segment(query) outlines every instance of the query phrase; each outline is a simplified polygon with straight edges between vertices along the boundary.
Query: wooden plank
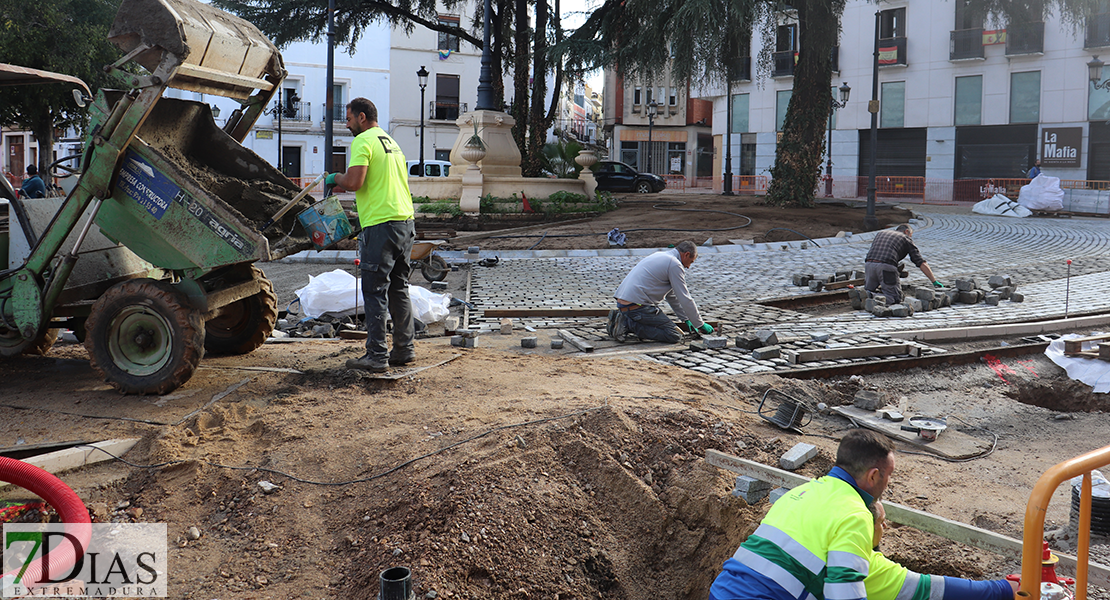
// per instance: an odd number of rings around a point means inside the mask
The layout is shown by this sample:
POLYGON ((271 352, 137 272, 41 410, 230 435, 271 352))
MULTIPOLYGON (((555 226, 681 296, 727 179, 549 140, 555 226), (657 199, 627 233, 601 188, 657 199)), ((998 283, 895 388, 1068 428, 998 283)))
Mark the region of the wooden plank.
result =
POLYGON ((828 290, 834 290, 846 288, 850 286, 864 285, 865 281, 864 279, 850 279, 852 280, 841 281, 823 284, 823 289, 828 290))
POLYGON ((922 450, 949 458, 960 459, 974 457, 990 449, 990 443, 949 428, 939 434, 936 440, 928 441, 920 437, 917 433, 901 430, 902 423, 895 423, 880 418, 876 412, 864 410, 853 406, 829 407, 833 412, 850 419, 859 425, 879 432, 887 436, 912 445, 922 450))
MULTIPOLYGON (((885 500, 883 502, 888 520, 974 547, 997 553, 1003 556, 1020 560, 1022 552, 1022 542, 1004 535, 948 519, 896 503, 885 500)), ((809 478, 784 470, 709 449, 706 453, 706 462, 711 465, 789 489, 810 481, 809 478)), ((1089 561, 1089 583, 1104 588, 1110 587, 1110 567, 1089 561)), ((1058 565, 1074 572, 1077 562, 1076 557, 1054 551, 1060 559, 1058 565)))
POLYGON ((894 356, 903 355, 920 356, 920 348, 915 345, 907 344, 893 344, 889 345, 868 345, 829 349, 799 350, 789 350, 782 352, 792 364, 851 358, 882 356, 894 356))
POLYGON ((594 346, 585 340, 573 334, 566 330, 558 330, 558 336, 583 352, 593 352, 595 348, 594 346))
POLYGON ((487 309, 483 311, 483 317, 494 318, 534 318, 557 317, 607 317, 610 309, 587 309, 551 308, 538 308, 536 309, 487 309))
POLYGON ((1090 336, 1068 339, 1064 340, 1064 355, 1072 355, 1084 352, 1082 347, 1084 343, 1097 342, 1110 340, 1110 335, 1101 335, 1097 336, 1090 336))

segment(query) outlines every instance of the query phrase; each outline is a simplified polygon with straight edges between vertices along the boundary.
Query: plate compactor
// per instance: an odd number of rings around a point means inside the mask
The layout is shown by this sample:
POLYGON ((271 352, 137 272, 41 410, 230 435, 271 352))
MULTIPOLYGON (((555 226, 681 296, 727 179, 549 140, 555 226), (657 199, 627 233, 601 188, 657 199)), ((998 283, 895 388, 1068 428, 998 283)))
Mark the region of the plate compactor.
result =
POLYGON ((294 216, 285 217, 263 232, 263 227, 300 189, 288 178, 241 143, 269 102, 276 97, 286 73, 278 49, 252 24, 195 0, 123 0, 108 37, 125 55, 106 69, 115 75, 122 89, 100 90, 94 100, 76 92, 79 102, 91 100, 89 129, 75 187, 63 199, 9 200, 13 232, 26 242, 26 255, 10 255, 0 274, 0 356, 46 351, 57 337, 59 327, 71 328, 85 344, 94 368, 114 387, 125 393, 165 394, 188 382, 205 353, 243 354, 256 350, 272 332, 277 318, 274 288, 253 263, 275 259, 313 246, 294 216), (164 96, 169 88, 233 98, 241 105, 220 129, 207 104, 164 96))

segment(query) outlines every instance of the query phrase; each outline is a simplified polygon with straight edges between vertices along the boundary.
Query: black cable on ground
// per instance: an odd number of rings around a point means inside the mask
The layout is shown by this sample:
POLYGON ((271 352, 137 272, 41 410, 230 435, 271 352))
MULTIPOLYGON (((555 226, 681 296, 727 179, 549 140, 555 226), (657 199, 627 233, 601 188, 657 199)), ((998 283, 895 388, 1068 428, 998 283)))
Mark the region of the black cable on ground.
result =
POLYGON ((539 240, 534 244, 527 249, 527 250, 531 250, 533 249, 541 243, 547 236, 547 232, 545 231, 539 240))

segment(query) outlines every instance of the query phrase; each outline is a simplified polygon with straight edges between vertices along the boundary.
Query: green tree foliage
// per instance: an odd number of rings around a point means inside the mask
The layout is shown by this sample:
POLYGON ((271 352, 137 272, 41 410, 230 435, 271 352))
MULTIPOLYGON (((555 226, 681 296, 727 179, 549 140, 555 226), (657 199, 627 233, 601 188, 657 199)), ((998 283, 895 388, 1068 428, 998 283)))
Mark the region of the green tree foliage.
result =
POLYGON ((543 171, 554 175, 558 178, 577 178, 582 167, 574 161, 583 148, 581 144, 572 140, 561 140, 555 143, 548 143, 544 145, 542 152, 543 159, 542 166, 543 171))
MULTIPOLYGON (((0 57, 9 64, 75 76, 86 82, 93 91, 108 83, 102 67, 118 58, 121 54, 107 39, 107 33, 119 5, 119 0, 0 0, 0 57)), ((87 124, 87 113, 75 104, 72 94, 73 84, 57 83, 40 85, 0 88, 0 125, 32 131, 39 144, 38 167, 42 170, 51 163, 55 129, 64 129, 72 126, 83 127, 87 124)))

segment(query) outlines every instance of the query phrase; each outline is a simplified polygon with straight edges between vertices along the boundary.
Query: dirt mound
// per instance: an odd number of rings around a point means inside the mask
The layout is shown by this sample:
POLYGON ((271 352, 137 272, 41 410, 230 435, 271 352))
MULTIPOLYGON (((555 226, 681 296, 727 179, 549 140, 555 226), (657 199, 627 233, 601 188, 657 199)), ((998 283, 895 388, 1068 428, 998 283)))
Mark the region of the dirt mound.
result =
POLYGON ((1063 377, 1025 382, 1015 389, 1006 389, 1005 395, 1022 403, 1060 412, 1089 412, 1110 410, 1110 398, 1105 394, 1095 394, 1091 387, 1081 382, 1063 377))

